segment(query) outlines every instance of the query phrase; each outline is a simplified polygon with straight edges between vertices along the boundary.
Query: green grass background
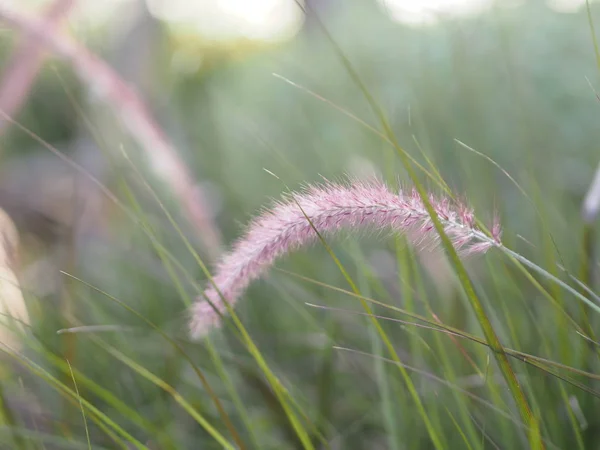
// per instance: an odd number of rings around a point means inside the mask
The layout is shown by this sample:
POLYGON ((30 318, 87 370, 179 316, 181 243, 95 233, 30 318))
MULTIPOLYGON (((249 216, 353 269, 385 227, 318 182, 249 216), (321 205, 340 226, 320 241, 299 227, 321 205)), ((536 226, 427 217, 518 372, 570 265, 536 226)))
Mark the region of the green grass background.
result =
MULTIPOLYGON (((248 449, 433 449, 431 435, 381 337, 386 336, 403 362, 441 448, 504 449, 530 448, 527 430, 490 349, 471 340, 415 325, 415 319, 383 305, 373 305, 374 313, 397 321, 381 320, 379 333, 365 316, 358 299, 333 287, 352 290, 323 244, 293 253, 248 290, 235 310, 280 388, 231 326, 210 335, 209 341, 191 344, 186 335, 186 305, 206 282, 205 274, 158 204, 120 152, 122 147, 149 181, 209 269, 212 262, 178 204, 144 162, 144 157, 110 110, 90 100, 65 64, 53 63, 38 80, 18 121, 59 149, 75 156, 78 136, 101 137, 94 150, 111 163, 103 180, 146 226, 134 223, 114 207, 101 235, 74 237, 72 233, 56 241, 24 248, 29 262, 52 252, 59 287, 40 297, 25 291, 33 323, 20 353, 3 358, 1 448, 85 448, 224 449, 216 434, 236 448, 235 433, 248 449), (118 325, 113 332, 57 334, 58 329, 81 325, 118 325), (206 383, 221 403, 231 427, 212 399, 206 383), (157 330, 123 305, 127 305, 161 330, 157 330), (91 131, 71 98, 94 126, 91 131), (61 269, 83 281, 59 274, 61 269)), ((414 29, 394 23, 372 3, 355 1, 336 6, 322 21, 383 110, 401 147, 423 165, 432 164, 457 196, 467 199, 486 225, 497 211, 505 245, 580 290, 561 267, 588 284, 582 269, 590 256, 583 248, 582 201, 599 163, 600 105, 590 84, 600 89, 600 77, 585 7, 576 14, 559 14, 532 0, 519 7, 496 7, 482 16, 414 29), (493 159, 521 185, 529 199, 493 164, 456 143, 457 139, 493 159)), ((314 24, 285 44, 207 50, 204 43, 174 38, 158 25, 149 57, 144 62, 142 92, 196 178, 209 193, 226 246, 240 235, 246 222, 289 187, 296 190, 305 183, 375 173, 393 185, 412 184, 394 147, 338 109, 342 108, 381 131, 382 126, 323 31, 314 24), (169 62, 181 48, 196 50, 203 60, 195 72, 179 74, 169 62), (275 73, 316 93, 331 104, 276 77, 275 73)), ((504 254, 494 250, 464 262, 480 300, 503 346, 549 360, 537 366, 509 357, 547 448, 597 448, 600 444, 598 410, 599 347, 579 335, 575 325, 597 332, 598 316, 547 277, 534 273, 530 278, 504 254)), ((327 241, 362 295, 481 337, 482 331, 458 280, 439 260, 440 255, 419 255, 400 237, 362 233, 327 241)), ((41 157, 47 150, 14 127, 1 138, 3 161, 41 157)), ((93 36, 88 44, 114 63, 117 51, 93 36)), ((3 31, 0 42, 4 61, 14 39, 3 31)), ((441 190, 420 171, 419 182, 436 193, 441 190)), ((591 17, 598 22, 600 10, 592 4, 591 17)))

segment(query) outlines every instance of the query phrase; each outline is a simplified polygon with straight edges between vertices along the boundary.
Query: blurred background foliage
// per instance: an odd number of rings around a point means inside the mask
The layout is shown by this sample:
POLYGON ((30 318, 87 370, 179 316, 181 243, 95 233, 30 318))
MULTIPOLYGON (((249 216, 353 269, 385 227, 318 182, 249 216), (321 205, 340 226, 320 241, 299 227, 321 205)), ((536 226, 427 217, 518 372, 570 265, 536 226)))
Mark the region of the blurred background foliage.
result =
MULTIPOLYGON (((75 38, 108 62, 143 98, 194 178, 208 216, 223 238, 221 250, 230 246, 257 211, 287 189, 323 179, 380 177, 395 185, 408 179, 392 148, 377 135, 338 109, 342 108, 377 128, 372 112, 321 29, 319 17, 385 111, 402 146, 422 164, 429 157, 455 193, 469 201, 486 224, 497 211, 504 228, 504 243, 557 274, 559 264, 578 275, 583 257, 581 204, 599 163, 600 105, 593 88, 600 89, 600 79, 585 4, 534 0, 486 2, 475 11, 415 17, 383 1, 312 0, 306 17, 296 4, 272 6, 272 36, 242 23, 261 7, 250 1, 233 24, 223 25, 204 11, 185 11, 184 2, 134 1, 116 3, 102 12, 77 2, 67 22, 75 38), (520 183, 534 204, 494 165, 462 147, 456 139, 492 158, 520 183), (281 76, 316 93, 327 102, 285 81, 281 76)), ((86 333, 57 335, 57 330, 80 325, 116 325, 118 330, 97 335, 176 388, 218 428, 226 430, 190 367, 172 347, 134 315, 91 288, 59 273, 62 269, 114 296, 172 335, 186 343, 185 302, 147 235, 88 181, 18 127, 9 124, 1 135, 0 204, 14 219, 22 238, 19 273, 31 317, 31 330, 20 351, 71 387, 71 379, 59 362, 67 359, 76 370, 129 406, 148 422, 139 427, 102 394, 80 382, 80 393, 150 448, 220 448, 168 395, 113 358, 86 333)), ((372 357, 332 350, 332 343, 378 355, 380 346, 363 317, 354 314, 310 309, 304 302, 358 310, 357 302, 344 294, 275 271, 252 286, 238 306, 239 314, 273 369, 335 449, 430 448, 425 431, 396 372, 372 357)), ((49 56, 15 120, 86 168, 130 207, 132 197, 162 243, 202 286, 204 275, 140 178, 136 170, 154 187, 207 264, 215 261, 194 224, 190 223, 154 165, 114 113, 118 105, 106 103, 75 76, 68 62, 49 56)), ((434 312, 444 323, 479 334, 479 328, 441 255, 416 255, 398 238, 365 235, 331 241, 334 249, 366 295, 427 315, 434 312)), ((502 339, 507 346, 590 371, 599 368, 586 343, 572 331, 527 280, 493 252, 466 262, 502 339)), ((5 447, 41 448, 87 448, 78 406, 61 399, 44 381, 12 360, 3 376, 3 394, 14 421, 1 432, 5 447)), ((258 370, 230 331, 224 330, 211 338, 222 357, 230 385, 213 363, 205 344, 185 344, 241 428, 228 388, 234 385, 247 409, 258 448, 301 448, 258 370)), ((385 326, 406 363, 458 384, 517 416, 485 348, 463 343, 486 376, 484 383, 468 385, 476 371, 449 337, 389 322, 385 326)), ((597 398, 567 383, 559 390, 560 381, 514 362, 537 412, 543 412, 543 433, 555 449, 577 442, 589 449, 598 446, 597 398), (565 398, 576 412, 578 432, 569 421, 565 398)), ((448 448, 466 448, 450 417, 463 407, 454 400, 454 393, 417 374, 413 378, 448 448)), ((482 440, 480 448, 525 448, 524 431, 481 404, 467 403, 482 440)), ((288 257, 277 266, 333 286, 348 287, 323 247, 315 246, 288 257)), ((19 34, 5 26, 0 31, 0 67, 6 66, 19 34)), ((100 429, 91 424, 92 442, 99 448, 118 448, 100 429)), ((549 288, 578 320, 583 317, 576 301, 549 288)), ((599 22, 600 8, 592 2, 590 16, 599 22)), ((192 299, 197 293, 186 280, 183 289, 192 299)), ((33 2, 30 12, 38 15, 43 2, 33 2)), ((223 10, 235 17, 231 0, 223 10)), ((582 379, 592 389, 597 381, 582 379)))

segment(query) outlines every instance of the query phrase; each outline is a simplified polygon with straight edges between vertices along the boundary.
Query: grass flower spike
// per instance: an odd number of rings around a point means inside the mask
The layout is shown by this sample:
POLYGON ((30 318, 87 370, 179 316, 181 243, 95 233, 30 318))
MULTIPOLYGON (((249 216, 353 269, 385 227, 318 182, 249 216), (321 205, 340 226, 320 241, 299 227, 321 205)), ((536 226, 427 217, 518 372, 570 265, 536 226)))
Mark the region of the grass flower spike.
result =
MULTIPOLYGON (((384 183, 376 181, 368 183, 354 183, 347 185, 328 183, 322 186, 309 187, 303 193, 293 193, 254 220, 245 234, 221 260, 216 269, 213 281, 192 307, 190 329, 193 338, 200 338, 220 323, 221 315, 228 311, 223 298, 233 306, 250 283, 261 276, 278 258, 298 248, 315 242, 318 237, 315 230, 324 235, 333 235, 342 230, 369 229, 377 231, 389 230, 405 234, 415 246, 435 244, 439 238, 417 191, 393 193, 384 183)), ((490 237, 477 228, 472 210, 461 204, 457 204, 446 198, 440 199, 431 196, 431 202, 455 248, 463 255, 482 253, 499 244, 500 228, 495 224, 490 237)))

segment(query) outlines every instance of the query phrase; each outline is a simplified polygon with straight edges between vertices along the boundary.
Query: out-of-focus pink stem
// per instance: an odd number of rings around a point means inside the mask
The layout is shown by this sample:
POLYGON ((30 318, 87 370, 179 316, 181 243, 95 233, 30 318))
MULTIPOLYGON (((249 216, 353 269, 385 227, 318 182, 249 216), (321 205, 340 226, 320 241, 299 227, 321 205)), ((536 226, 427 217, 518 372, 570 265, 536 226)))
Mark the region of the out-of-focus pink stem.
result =
POLYGON ((68 60, 80 78, 98 97, 102 98, 115 109, 124 124, 148 155, 154 168, 170 187, 179 200, 187 214, 188 218, 195 227, 207 251, 214 257, 219 252, 221 237, 205 205, 199 189, 195 184, 186 166, 133 87, 129 85, 106 63, 68 35, 38 19, 8 6, 0 3, 0 21, 14 28, 27 33, 58 56, 68 60))
MULTIPOLYGON (((15 49, 8 63, 4 72, 0 86, 0 109, 10 116, 15 116, 21 108, 44 61, 44 49, 37 36, 31 36, 26 31, 20 42, 15 49)), ((55 0, 48 8, 43 19, 49 30, 59 26, 62 20, 67 17, 76 0, 55 0)), ((6 120, 0 120, 0 133, 2 133, 8 124, 6 120)))
MULTIPOLYGON (((405 234, 413 244, 420 246, 438 242, 438 235, 419 193, 415 190, 409 193, 394 192, 381 182, 375 180, 369 183, 353 183, 346 185, 328 183, 323 186, 309 187, 305 192, 294 194, 285 201, 279 203, 255 219, 244 235, 233 247, 231 251, 222 257, 203 296, 197 299, 191 310, 190 330, 193 338, 200 338, 221 323, 221 316, 229 311, 227 306, 233 306, 249 285, 271 267, 277 259, 292 251, 317 241, 318 233, 335 234, 345 229, 354 230, 369 228, 376 231, 390 230, 405 234)), ((448 237, 458 251, 465 255, 483 253, 492 247, 500 246, 501 229, 498 223, 494 223, 491 238, 477 228, 474 214, 466 205, 453 203, 447 198, 437 199, 431 195, 430 201, 448 237)))

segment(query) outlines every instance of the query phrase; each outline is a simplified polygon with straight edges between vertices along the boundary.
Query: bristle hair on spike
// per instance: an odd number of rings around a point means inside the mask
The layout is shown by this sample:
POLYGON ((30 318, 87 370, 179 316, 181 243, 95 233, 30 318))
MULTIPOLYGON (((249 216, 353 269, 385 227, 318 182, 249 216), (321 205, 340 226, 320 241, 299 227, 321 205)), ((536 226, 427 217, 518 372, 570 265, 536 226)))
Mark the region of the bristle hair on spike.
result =
MULTIPOLYGON (((233 307, 250 283, 261 276, 279 258, 298 248, 316 242, 318 237, 315 229, 321 234, 327 236, 335 235, 342 230, 371 229, 377 231, 389 230, 404 234, 414 246, 428 246, 439 242, 438 234, 418 192, 414 188, 407 193, 400 189, 396 195, 381 181, 366 182, 336 183, 326 182, 322 184, 305 186, 301 192, 286 193, 283 198, 252 221, 244 235, 233 246, 230 252, 224 255, 216 267, 215 274, 203 294, 191 308, 190 331, 192 338, 200 338, 221 323, 221 316, 227 313, 226 301, 233 307)), ((492 247, 500 245, 500 225, 493 223, 491 238, 476 227, 473 211, 464 204, 430 195, 430 201, 445 231, 461 256, 484 253, 492 247)))

